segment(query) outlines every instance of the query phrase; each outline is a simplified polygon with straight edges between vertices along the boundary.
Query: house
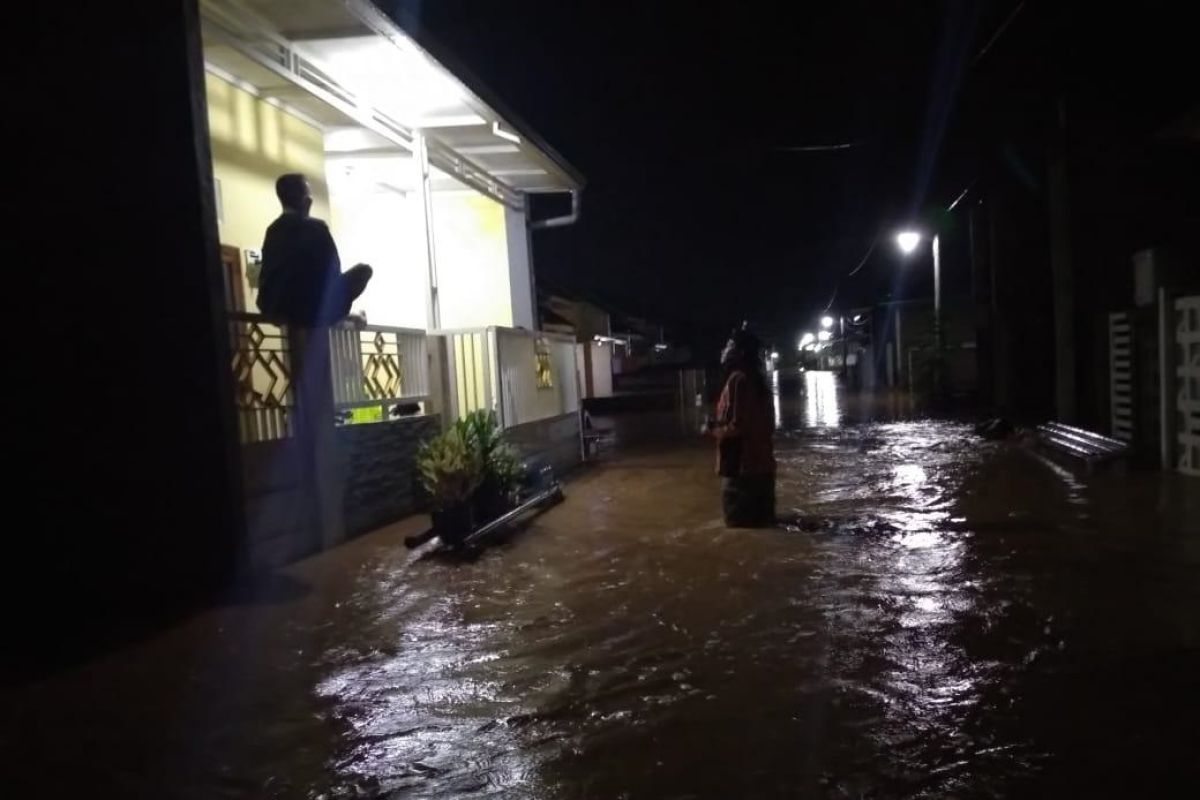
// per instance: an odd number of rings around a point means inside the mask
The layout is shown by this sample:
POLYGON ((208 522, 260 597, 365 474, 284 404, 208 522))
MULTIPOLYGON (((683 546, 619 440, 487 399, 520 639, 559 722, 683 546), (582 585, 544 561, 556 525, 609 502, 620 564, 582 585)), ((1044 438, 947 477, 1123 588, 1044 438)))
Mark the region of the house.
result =
POLYGON ((29 511, 33 556, 20 569, 30 577, 24 603, 86 602, 53 628, 63 641, 109 606, 121 621, 164 610, 237 574, 297 557, 413 508, 412 454, 421 439, 472 407, 493 408, 522 447, 561 459, 579 455, 574 343, 535 329, 530 240, 541 227, 571 223, 577 214, 582 179, 565 161, 405 20, 398 24, 370 3, 347 0, 177 2, 36 9, 9 55, 54 63, 18 87, 13 98, 30 113, 22 130, 26 151, 10 168, 15 263, 19 295, 31 299, 38 346, 19 347, 13 374, 54 387, 30 406, 53 424, 26 422, 11 446, 22 466, 9 489, 29 511), (277 208, 270 183, 284 171, 304 171, 317 191, 317 214, 330 221, 346 263, 371 262, 377 277, 360 304, 371 324, 366 331, 333 331, 313 357, 328 369, 296 370, 294 333, 256 318, 256 251, 277 208), (566 214, 533 220, 530 196, 560 193, 566 214))
POLYGON ((613 368, 614 356, 625 343, 612 335, 610 313, 592 302, 559 294, 545 293, 539 299, 539 303, 543 329, 557 331, 571 337, 576 342, 576 364, 580 379, 580 391, 584 399, 611 397, 613 390, 613 368))
POLYGON ((275 564, 415 511, 413 464, 418 446, 442 425, 472 410, 492 410, 521 450, 566 466, 579 458, 579 393, 573 340, 536 329, 531 232, 575 220, 583 178, 462 71, 453 71, 415 37, 367 0, 199 0, 206 106, 225 297, 230 324, 251 563, 275 564), (313 214, 328 221, 344 265, 368 263, 375 277, 353 307, 370 322, 362 331, 343 326, 302 356, 290 334, 255 314, 259 252, 264 230, 280 212, 273 188, 277 175, 305 173, 314 192, 313 214), (529 195, 548 193, 570 197, 570 215, 531 221, 529 195), (307 386, 300 372, 332 376, 307 386))

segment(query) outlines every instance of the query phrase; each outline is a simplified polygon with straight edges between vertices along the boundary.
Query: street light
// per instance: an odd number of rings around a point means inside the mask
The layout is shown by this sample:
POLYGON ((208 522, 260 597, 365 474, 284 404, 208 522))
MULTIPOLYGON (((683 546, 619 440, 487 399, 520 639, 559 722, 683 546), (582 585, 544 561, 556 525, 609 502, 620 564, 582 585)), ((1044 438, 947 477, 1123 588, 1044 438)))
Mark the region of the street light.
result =
POLYGON ((915 231, 908 230, 899 232, 896 236, 896 242, 902 252, 907 255, 913 253, 919 245, 921 241, 921 234, 915 231))
POLYGON ((821 320, 822 327, 827 329, 832 327, 834 322, 833 318, 830 316, 824 316, 821 320))
MULTIPOLYGON (((934 394, 940 393, 941 379, 942 335, 941 322, 940 242, 938 236, 934 235, 931 241, 934 287, 934 312, 933 319, 935 352, 934 361, 934 394)), ((905 230, 897 233, 896 238, 897 245, 904 254, 911 255, 921 243, 922 237, 920 233, 912 230, 905 230)))
POLYGON ((826 330, 823 330, 819 332, 817 337, 820 342, 825 342, 830 340, 832 335, 830 331, 826 330))
POLYGON ((815 335, 811 332, 807 332, 803 334, 799 344, 802 349, 806 346, 812 343, 815 339, 815 335))

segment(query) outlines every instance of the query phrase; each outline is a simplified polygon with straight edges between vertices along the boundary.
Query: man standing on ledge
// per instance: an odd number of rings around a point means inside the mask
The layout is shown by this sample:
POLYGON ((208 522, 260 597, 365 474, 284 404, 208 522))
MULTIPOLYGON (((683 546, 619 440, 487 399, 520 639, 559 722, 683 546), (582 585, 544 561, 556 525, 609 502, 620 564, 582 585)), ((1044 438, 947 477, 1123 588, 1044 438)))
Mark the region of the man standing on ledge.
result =
POLYGON ((721 356, 721 362, 728 375, 718 403, 716 420, 706 423, 705 430, 718 441, 718 473, 722 479, 722 503, 726 526, 751 528, 775 525, 775 462, 773 454, 774 418, 770 393, 764 375, 758 338, 744 327, 733 332, 721 356))
POLYGON ((341 274, 337 249, 326 223, 309 215, 313 200, 307 179, 301 174, 284 174, 276 182, 276 193, 284 211, 267 229, 262 250, 262 265, 258 303, 260 309, 270 320, 301 328, 325 327, 347 318, 354 300, 362 294, 373 273, 372 268, 362 263, 341 274))

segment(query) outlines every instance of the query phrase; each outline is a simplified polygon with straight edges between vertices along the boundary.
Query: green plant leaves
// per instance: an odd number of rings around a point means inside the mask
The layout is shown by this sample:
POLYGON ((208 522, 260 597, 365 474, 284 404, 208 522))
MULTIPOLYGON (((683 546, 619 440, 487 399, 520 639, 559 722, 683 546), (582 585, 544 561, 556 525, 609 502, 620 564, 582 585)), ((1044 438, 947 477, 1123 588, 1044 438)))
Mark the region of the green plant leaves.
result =
POLYGON ((493 412, 479 409, 456 421, 450 429, 423 445, 418 454, 417 466, 422 485, 439 509, 467 501, 482 483, 489 482, 505 495, 512 492, 519 483, 523 467, 516 451, 505 441, 503 432, 493 412))

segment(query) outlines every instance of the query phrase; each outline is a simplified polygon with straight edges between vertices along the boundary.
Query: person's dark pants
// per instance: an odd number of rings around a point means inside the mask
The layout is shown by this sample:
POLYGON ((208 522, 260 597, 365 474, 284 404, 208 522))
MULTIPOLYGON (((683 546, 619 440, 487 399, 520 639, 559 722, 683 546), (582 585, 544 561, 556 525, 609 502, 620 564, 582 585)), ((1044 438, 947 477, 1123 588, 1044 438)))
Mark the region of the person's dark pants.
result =
POLYGON ((746 528, 769 527, 775 524, 775 477, 772 473, 765 475, 747 475, 724 478, 722 482, 722 503, 726 526, 746 528))
POLYGON ((331 313, 328 318, 332 323, 345 318, 349 315, 354 301, 362 294, 373 275, 373 271, 371 267, 365 264, 358 264, 338 276, 330 291, 330 301, 331 313))

